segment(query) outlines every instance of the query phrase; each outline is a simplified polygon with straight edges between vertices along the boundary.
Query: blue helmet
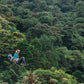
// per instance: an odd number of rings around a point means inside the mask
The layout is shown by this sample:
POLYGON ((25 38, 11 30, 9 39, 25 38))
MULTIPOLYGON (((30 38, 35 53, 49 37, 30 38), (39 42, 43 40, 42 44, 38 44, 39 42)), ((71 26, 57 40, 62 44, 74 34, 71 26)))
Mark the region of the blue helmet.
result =
POLYGON ((8 56, 8 58, 12 56, 10 53, 8 56))

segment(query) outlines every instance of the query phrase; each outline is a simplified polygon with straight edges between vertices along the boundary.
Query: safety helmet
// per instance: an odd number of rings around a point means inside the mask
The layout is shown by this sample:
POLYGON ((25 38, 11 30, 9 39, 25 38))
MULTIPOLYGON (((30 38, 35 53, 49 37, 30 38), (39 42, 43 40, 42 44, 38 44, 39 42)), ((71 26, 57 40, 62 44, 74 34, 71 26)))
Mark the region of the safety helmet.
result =
POLYGON ((8 57, 9 58, 13 55, 9 54, 8 57))

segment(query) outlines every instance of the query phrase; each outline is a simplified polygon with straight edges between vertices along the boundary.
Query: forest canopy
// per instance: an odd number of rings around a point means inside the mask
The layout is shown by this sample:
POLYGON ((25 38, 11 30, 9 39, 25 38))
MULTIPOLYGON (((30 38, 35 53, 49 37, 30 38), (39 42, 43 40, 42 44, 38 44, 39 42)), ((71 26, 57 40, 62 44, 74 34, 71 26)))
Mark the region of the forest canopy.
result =
POLYGON ((0 83, 3 84, 30 84, 83 84, 84 82, 84 0, 0 0, 0 66, 0 83), (16 49, 20 49, 21 50, 20 55, 20 57, 25 57, 26 61, 29 65, 28 67, 22 67, 21 65, 15 64, 10 64, 7 56, 11 53, 12 55, 14 54, 16 49))

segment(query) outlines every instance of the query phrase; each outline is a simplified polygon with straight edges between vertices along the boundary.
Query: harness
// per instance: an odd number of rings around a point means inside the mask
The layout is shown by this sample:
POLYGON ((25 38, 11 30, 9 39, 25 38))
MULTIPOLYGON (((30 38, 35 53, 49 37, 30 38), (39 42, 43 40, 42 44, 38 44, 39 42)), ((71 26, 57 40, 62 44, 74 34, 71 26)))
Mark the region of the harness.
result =
POLYGON ((16 63, 15 59, 11 60, 10 58, 10 62, 16 63))
POLYGON ((19 58, 16 58, 12 60, 10 58, 10 62, 14 63, 12 62, 17 63, 18 63, 19 58))

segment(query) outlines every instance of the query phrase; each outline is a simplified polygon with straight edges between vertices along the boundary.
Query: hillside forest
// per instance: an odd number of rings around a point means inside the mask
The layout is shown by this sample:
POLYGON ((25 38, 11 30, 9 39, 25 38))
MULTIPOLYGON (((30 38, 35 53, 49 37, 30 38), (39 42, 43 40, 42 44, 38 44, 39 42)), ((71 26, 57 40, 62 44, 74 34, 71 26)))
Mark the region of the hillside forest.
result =
POLYGON ((84 84, 84 0, 0 0, 0 84, 84 84), (21 51, 19 55, 21 57, 25 57, 26 63, 30 64, 29 65, 24 67, 18 64, 12 63, 14 64, 10 64, 8 57, 8 53, 14 55, 16 49, 20 49, 21 51))

